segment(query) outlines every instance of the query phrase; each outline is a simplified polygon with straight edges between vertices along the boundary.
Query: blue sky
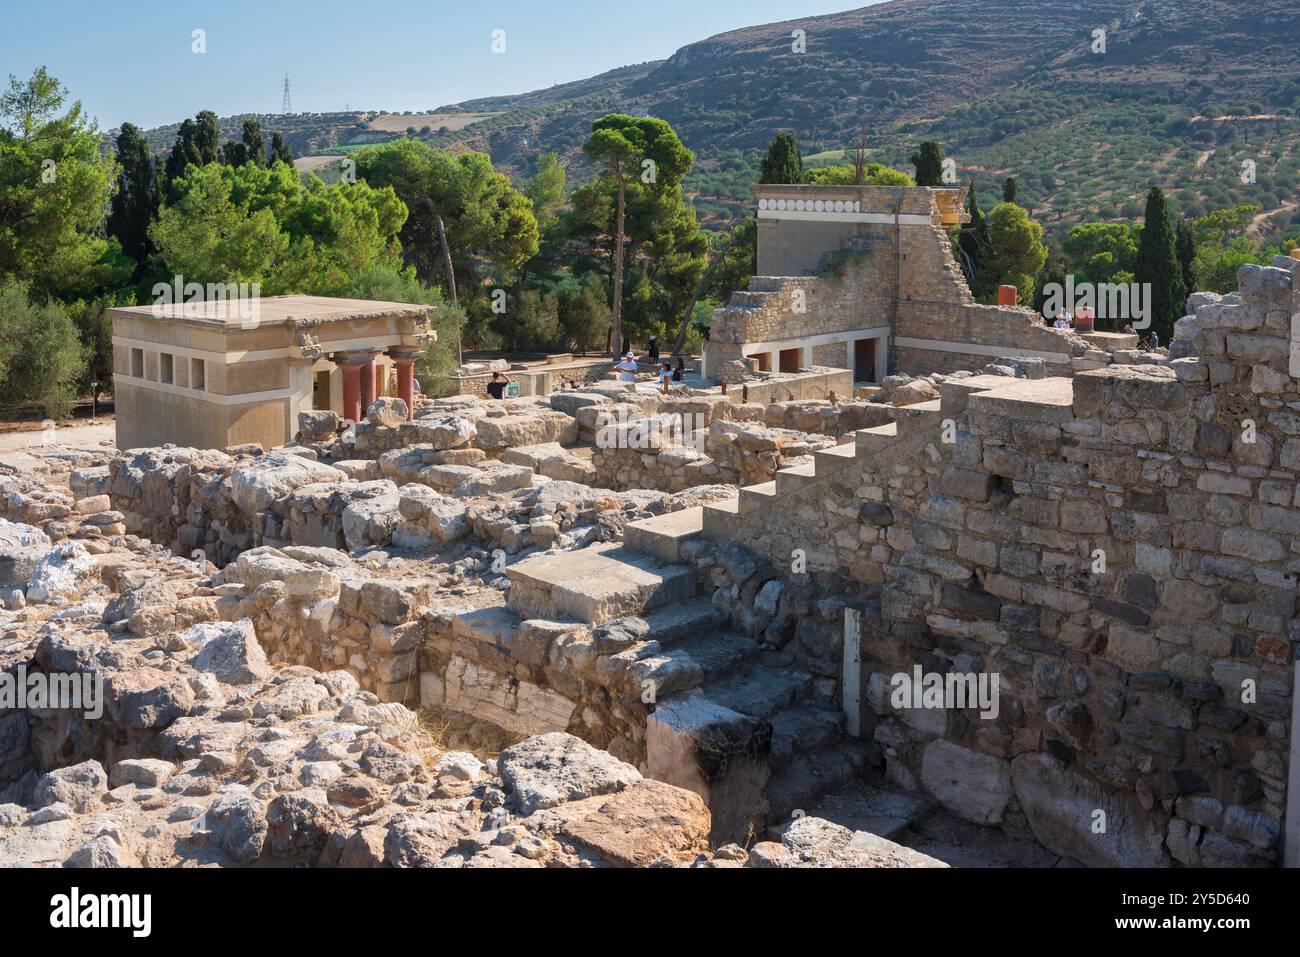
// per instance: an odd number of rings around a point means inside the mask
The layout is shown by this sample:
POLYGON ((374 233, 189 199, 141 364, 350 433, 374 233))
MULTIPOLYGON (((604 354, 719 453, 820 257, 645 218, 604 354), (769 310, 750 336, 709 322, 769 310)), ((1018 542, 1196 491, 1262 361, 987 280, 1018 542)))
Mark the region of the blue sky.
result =
POLYGON ((668 57, 676 48, 726 30, 869 5, 871 0, 652 0, 616 3, 611 0, 494 0, 447 2, 440 0, 316 0, 311 3, 255 0, 49 0, 7 4, 0 39, 0 69, 24 77, 44 64, 106 129, 128 120, 144 128, 177 121, 206 107, 222 115, 245 112, 279 112, 284 73, 290 74, 293 110, 314 112, 345 109, 421 110, 476 97, 517 93, 590 76, 614 67, 668 57), (506 54, 491 53, 491 33, 506 30, 506 54), (205 30, 207 53, 192 53, 194 29, 205 30))

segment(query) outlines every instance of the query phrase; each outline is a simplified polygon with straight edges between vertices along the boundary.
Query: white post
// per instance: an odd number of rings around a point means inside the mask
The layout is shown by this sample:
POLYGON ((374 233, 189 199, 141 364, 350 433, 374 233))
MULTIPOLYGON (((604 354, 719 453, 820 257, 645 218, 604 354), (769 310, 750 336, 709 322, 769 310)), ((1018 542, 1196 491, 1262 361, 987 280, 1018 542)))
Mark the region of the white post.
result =
POLYGON ((860 737, 860 699, 861 653, 860 640, 861 610, 846 607, 844 628, 842 676, 842 704, 845 716, 847 733, 854 738, 860 737))

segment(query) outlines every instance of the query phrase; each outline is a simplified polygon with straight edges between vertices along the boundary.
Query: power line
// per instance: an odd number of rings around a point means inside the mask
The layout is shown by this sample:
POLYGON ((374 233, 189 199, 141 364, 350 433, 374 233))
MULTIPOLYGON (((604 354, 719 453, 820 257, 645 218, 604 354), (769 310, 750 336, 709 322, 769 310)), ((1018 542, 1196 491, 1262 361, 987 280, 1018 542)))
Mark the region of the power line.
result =
POLYGON ((292 113, 290 90, 290 81, 287 72, 284 78, 283 89, 282 108, 281 112, 284 114, 292 113))

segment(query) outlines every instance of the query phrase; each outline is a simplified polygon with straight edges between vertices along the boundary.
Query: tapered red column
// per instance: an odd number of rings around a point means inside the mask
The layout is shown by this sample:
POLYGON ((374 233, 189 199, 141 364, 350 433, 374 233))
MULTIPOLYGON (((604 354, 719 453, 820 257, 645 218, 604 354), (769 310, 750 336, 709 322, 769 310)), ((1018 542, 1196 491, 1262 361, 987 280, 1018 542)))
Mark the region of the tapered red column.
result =
POLYGON ((398 397, 406 404, 408 411, 408 418, 413 417, 415 409, 414 404, 414 363, 421 354, 420 350, 394 350, 388 353, 395 365, 396 371, 398 397))
POLYGON ((338 363, 343 379, 343 417, 354 422, 360 421, 361 415, 361 366, 354 362, 343 361, 338 363))
POLYGON ((376 382, 375 353, 369 353, 364 359, 360 367, 361 373, 360 389, 361 415, 364 416, 376 399, 376 382))

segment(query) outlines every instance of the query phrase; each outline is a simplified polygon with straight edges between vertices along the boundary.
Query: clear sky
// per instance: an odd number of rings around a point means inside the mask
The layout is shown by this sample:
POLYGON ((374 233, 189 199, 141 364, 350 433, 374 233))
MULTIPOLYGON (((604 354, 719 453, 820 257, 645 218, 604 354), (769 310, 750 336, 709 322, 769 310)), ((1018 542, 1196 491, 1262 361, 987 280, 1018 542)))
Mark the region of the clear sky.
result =
POLYGON ((618 66, 665 58, 681 46, 730 29, 867 6, 875 0, 456 0, 291 0, 24 0, 5 4, 0 42, 0 71, 25 77, 44 64, 106 129, 128 120, 144 128, 177 121, 207 107, 220 114, 281 111, 283 76, 289 73, 293 111, 372 110, 422 110, 477 97, 518 93, 590 76, 618 66), (493 30, 505 30, 505 54, 491 52, 493 30), (194 54, 192 33, 205 30, 206 54, 194 54))

